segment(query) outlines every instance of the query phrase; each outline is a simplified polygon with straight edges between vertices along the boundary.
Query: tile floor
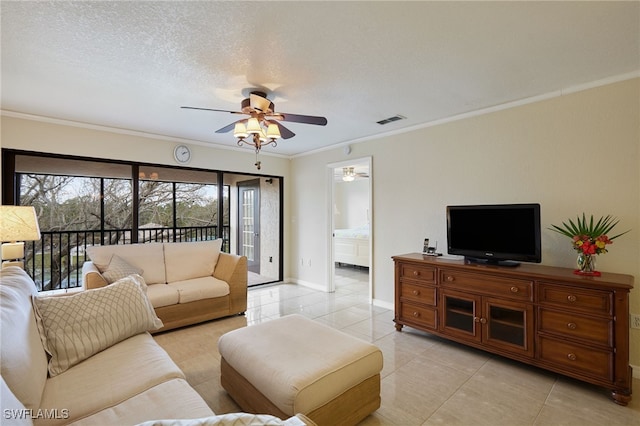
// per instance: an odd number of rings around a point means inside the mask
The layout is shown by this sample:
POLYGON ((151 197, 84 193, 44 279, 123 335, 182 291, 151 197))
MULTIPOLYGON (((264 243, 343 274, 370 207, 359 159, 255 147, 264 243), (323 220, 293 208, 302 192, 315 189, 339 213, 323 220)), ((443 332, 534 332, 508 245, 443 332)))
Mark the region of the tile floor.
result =
POLYGON ((368 279, 366 271, 344 267, 336 269, 336 293, 330 294, 291 284, 281 284, 249 289, 247 315, 218 320, 154 336, 185 373, 189 382, 203 397, 216 413, 236 412, 240 409, 219 385, 220 357, 216 347, 217 338, 228 331, 293 313, 299 313, 376 344, 382 350, 384 357, 381 385, 381 408, 363 421, 362 425, 557 425, 640 425, 640 380, 634 379, 635 397, 627 407, 618 406, 609 399, 606 390, 470 348, 406 327, 400 332, 395 331, 392 311, 369 305, 367 301, 368 279))

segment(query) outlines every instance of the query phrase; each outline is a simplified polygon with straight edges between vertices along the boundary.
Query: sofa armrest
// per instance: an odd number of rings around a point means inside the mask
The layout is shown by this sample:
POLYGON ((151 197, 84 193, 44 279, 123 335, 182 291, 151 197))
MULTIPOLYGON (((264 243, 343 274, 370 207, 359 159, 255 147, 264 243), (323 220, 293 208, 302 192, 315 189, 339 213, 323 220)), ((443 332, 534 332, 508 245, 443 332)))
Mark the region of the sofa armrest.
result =
POLYGON ((246 256, 242 256, 221 252, 213 274, 214 277, 224 281, 229 285, 230 293, 230 313, 242 313, 246 311, 247 303, 247 293, 248 273, 247 260, 246 256))
POLYGON ((83 265, 82 272, 83 279, 82 282, 83 288, 86 290, 108 286, 108 283, 102 275, 96 266, 92 261, 85 261, 83 265))

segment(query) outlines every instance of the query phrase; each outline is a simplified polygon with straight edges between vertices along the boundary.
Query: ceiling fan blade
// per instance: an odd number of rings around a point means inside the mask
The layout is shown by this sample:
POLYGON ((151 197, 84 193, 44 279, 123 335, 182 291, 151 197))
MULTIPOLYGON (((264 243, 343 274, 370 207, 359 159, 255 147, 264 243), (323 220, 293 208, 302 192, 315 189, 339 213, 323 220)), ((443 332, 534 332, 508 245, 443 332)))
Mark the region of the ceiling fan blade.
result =
POLYGON ((226 133, 234 129, 235 128, 235 124, 239 121, 243 121, 242 120, 238 120, 238 121, 231 123, 228 125, 222 128, 218 129, 215 133, 226 133))
POLYGON ((200 110, 218 112, 225 112, 233 114, 244 114, 243 112, 215 109, 205 108, 186 106, 182 106, 179 108, 185 109, 200 110))
POLYGON ((270 124, 276 124, 278 127, 282 138, 284 139, 288 139, 296 135, 295 134, 287 128, 285 127, 277 121, 273 120, 264 120, 266 121, 270 124))
POLYGON ((308 124, 319 125, 323 126, 327 124, 327 120, 325 117, 294 114, 278 112, 277 114, 282 117, 282 121, 286 121, 293 122, 308 124))

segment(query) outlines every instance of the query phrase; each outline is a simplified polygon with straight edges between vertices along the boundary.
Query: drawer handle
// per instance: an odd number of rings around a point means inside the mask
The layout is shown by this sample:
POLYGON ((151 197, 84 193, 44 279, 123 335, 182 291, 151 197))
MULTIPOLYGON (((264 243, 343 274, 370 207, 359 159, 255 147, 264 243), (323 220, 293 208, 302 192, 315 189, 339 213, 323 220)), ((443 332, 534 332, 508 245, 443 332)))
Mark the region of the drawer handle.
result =
POLYGON ((567 328, 572 329, 570 330, 574 330, 578 327, 577 326, 575 323, 571 322, 567 324, 567 328))
POLYGON ((452 276, 447 276, 446 279, 446 281, 451 282, 452 282, 456 279, 452 276))
POLYGON ((567 298, 568 301, 571 302, 576 302, 577 298, 575 295, 569 295, 567 298))
POLYGON ((413 271, 413 275, 415 276, 419 276, 420 274, 420 272, 418 271, 413 271))
POLYGON ((511 292, 513 293, 517 293, 519 292, 519 288, 515 286, 512 286, 510 289, 511 292))
POLYGON ((572 361, 574 361, 578 358, 577 357, 574 353, 569 353, 568 355, 567 353, 567 358, 572 361))
POLYGON ((416 311, 414 311, 413 314, 413 316, 417 318, 420 317, 420 313, 416 311))
POLYGON ((420 293, 421 292, 417 290, 413 290, 413 295, 418 296, 420 293))

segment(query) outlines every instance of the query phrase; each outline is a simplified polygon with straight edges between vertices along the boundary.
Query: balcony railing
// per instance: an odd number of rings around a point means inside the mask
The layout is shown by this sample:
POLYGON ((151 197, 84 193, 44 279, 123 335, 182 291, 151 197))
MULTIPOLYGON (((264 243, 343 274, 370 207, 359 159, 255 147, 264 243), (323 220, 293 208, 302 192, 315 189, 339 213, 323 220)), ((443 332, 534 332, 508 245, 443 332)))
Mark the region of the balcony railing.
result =
MULTIPOLYGON (((86 254, 87 247, 98 245, 132 244, 132 229, 116 229, 111 230, 41 231, 41 239, 37 241, 25 242, 25 269, 34 281, 39 291, 77 288, 82 286, 82 267, 85 260, 89 260, 86 254)), ((223 244, 222 251, 229 252, 230 230, 229 226, 224 226, 219 236, 217 226, 199 227, 155 228, 142 228, 138 230, 137 243, 202 241, 223 238, 223 244)))

